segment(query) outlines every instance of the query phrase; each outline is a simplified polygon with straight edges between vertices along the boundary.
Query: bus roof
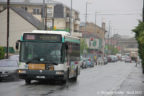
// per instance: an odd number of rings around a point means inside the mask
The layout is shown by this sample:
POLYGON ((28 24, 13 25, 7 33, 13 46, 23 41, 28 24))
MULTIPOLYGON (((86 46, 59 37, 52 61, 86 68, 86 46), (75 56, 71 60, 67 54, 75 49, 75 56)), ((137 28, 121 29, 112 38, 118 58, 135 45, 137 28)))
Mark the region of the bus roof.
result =
POLYGON ((72 38, 79 40, 79 38, 78 37, 70 36, 70 33, 69 33, 65 31, 52 31, 40 30, 33 30, 32 33, 39 33, 52 34, 59 34, 63 36, 63 37, 72 38))
POLYGON ((45 33, 50 34, 59 34, 63 36, 70 36, 70 33, 69 33, 65 31, 51 31, 39 30, 33 30, 32 33, 43 33, 47 34, 45 33))

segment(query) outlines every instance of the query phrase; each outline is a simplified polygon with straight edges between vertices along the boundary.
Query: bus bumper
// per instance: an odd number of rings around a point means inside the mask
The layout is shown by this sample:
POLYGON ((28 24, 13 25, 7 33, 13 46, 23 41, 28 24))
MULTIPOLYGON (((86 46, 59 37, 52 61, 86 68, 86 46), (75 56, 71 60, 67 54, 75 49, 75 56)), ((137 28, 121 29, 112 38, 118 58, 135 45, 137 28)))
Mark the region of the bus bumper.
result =
POLYGON ((22 79, 38 80, 43 80, 48 79, 52 80, 50 79, 55 80, 65 80, 66 78, 66 72, 62 71, 56 71, 42 70, 29 70, 19 69, 18 72, 19 78, 22 79))

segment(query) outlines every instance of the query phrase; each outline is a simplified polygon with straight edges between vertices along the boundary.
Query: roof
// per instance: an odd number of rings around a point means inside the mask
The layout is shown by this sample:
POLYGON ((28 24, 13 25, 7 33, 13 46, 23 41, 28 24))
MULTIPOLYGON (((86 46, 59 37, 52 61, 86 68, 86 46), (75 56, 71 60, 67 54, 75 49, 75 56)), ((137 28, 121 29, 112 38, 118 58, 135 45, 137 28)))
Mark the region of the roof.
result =
POLYGON ((83 37, 88 38, 92 37, 95 38, 101 39, 99 36, 93 33, 88 33, 90 34, 84 33, 83 32, 83 37))
POLYGON ((19 8, 11 8, 12 10, 22 17, 27 21, 37 28, 37 29, 41 30, 44 29, 44 24, 41 22, 36 18, 32 15, 24 10, 25 9, 19 8))
MULTIPOLYGON (((33 5, 42 6, 43 4, 43 0, 39 0, 39 2, 33 2, 28 0, 26 1, 22 1, 16 0, 18 1, 12 1, 9 3, 15 5, 13 4, 23 5, 33 5), (40 1, 41 1, 41 2, 40 3, 40 1)), ((48 0, 44 3, 48 5, 49 3, 50 5, 53 4, 51 5, 61 4, 66 7, 70 9, 70 7, 66 5, 63 4, 63 3, 53 0, 48 0)), ((5 1, 0 1, 0 5, 3 5, 8 3, 5 1)), ((78 13, 79 13, 77 10, 73 9, 75 11, 78 13)))
MULTIPOLYGON (((85 27, 86 24, 90 25, 91 24, 95 26, 96 25, 95 24, 90 22, 91 23, 87 22, 85 25, 85 22, 81 22, 80 25, 80 27, 85 27)), ((105 31, 106 32, 108 31, 106 30, 101 27, 97 25, 96 26, 97 27, 100 29, 105 31)))

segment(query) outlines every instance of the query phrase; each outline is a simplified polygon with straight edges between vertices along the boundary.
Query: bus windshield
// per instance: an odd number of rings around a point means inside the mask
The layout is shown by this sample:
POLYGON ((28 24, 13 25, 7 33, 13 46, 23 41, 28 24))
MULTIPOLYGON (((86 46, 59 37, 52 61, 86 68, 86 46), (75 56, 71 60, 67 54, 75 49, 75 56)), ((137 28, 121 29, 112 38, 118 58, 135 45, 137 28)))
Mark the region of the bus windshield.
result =
POLYGON ((62 43, 46 43, 30 42, 21 42, 21 48, 20 57, 20 61, 28 63, 42 63, 55 64, 61 63, 61 53, 62 43))

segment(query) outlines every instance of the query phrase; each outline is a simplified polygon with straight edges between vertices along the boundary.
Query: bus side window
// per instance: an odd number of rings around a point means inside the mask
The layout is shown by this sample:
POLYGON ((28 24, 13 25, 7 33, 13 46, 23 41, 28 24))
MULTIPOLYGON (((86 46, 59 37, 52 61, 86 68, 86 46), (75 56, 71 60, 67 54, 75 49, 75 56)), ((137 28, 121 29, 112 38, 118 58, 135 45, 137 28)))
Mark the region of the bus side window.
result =
POLYGON ((62 63, 66 62, 66 56, 67 58, 66 53, 66 46, 64 46, 66 45, 62 46, 62 51, 61 49, 62 56, 61 54, 62 58, 61 56, 62 60, 62 63))

